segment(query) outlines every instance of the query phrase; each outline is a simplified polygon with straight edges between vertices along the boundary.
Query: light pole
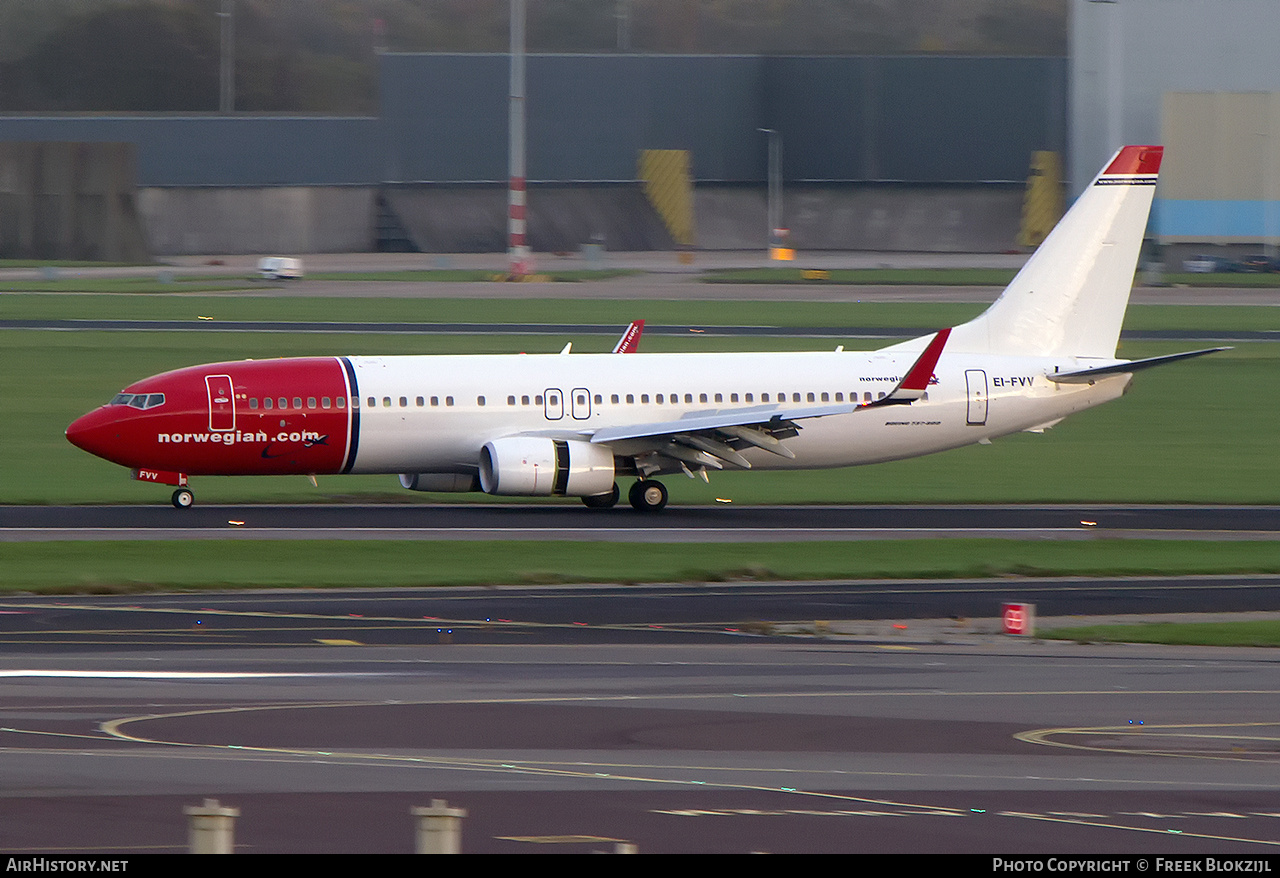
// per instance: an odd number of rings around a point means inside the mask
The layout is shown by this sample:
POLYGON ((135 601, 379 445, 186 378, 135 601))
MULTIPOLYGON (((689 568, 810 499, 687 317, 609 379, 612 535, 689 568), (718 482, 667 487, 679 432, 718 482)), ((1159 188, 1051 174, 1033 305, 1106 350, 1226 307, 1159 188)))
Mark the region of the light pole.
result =
POLYGON ((510 81, 509 114, 508 253, 510 274, 522 277, 530 272, 529 249, 526 238, 525 54, 526 0, 510 0, 510 81))
POLYGON ((781 226, 782 202, 781 154, 782 148, 780 132, 773 128, 758 128, 757 130, 768 135, 768 180, 767 213, 768 238, 770 258, 781 258, 778 254, 783 248, 783 230, 781 226))
POLYGON ((225 114, 234 113, 235 95, 235 39, 234 32, 235 10, 235 0, 221 0, 221 10, 218 14, 221 20, 220 91, 219 112, 225 114))

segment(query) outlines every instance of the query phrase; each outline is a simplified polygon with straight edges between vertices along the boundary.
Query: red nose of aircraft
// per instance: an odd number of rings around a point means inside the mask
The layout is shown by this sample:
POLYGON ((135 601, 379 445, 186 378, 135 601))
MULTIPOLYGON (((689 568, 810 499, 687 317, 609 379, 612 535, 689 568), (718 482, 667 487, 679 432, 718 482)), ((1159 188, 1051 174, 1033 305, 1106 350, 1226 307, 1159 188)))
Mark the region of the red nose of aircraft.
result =
POLYGON ((65 433, 68 440, 78 448, 105 459, 117 462, 123 440, 122 422, 119 407, 108 407, 104 406, 94 410, 78 418, 69 425, 65 433))

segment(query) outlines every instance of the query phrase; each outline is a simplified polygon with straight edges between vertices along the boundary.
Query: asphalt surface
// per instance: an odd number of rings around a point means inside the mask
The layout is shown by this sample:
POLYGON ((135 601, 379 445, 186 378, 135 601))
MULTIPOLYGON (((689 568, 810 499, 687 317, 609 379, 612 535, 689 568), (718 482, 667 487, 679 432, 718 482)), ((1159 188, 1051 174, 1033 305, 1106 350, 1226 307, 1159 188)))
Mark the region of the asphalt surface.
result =
MULTIPOLYGON (((859 631, 851 621, 769 634, 709 630, 710 620, 734 613, 758 586, 725 585, 639 605, 638 622, 586 636, 576 618, 628 600, 622 595, 508 589, 513 613, 535 606, 545 619, 515 627, 458 627, 446 638, 424 612, 490 610, 469 604, 485 591, 64 598, 13 598, 0 603, 0 844, 9 855, 112 856, 184 850, 184 808, 210 798, 237 809, 236 851, 263 853, 407 853, 413 849, 411 808, 440 798, 467 811, 461 836, 464 853, 555 853, 609 851, 622 842, 648 853, 1001 853, 1259 857, 1280 846, 1276 704, 1280 691, 1280 660, 1274 650, 1077 645, 998 635, 989 619, 953 620, 946 629, 910 623, 859 631), (702 630, 700 638, 656 622, 660 605, 684 628, 702 630), (381 634, 398 622, 413 636, 390 645, 381 634)), ((829 618, 832 590, 773 586, 789 617, 829 618)))
POLYGON ((456 539, 465 540, 556 539, 664 542, 700 541, 723 542, 998 536, 1020 538, 1085 539, 1128 537, 1192 539, 1275 539, 1280 533, 1280 506, 979 505, 721 506, 670 506, 658 514, 639 513, 624 504, 609 510, 592 510, 575 503, 511 504, 470 503, 375 505, 198 505, 181 511, 168 506, 0 506, 0 541, 68 539, 154 539, 197 538, 230 539, 456 539))

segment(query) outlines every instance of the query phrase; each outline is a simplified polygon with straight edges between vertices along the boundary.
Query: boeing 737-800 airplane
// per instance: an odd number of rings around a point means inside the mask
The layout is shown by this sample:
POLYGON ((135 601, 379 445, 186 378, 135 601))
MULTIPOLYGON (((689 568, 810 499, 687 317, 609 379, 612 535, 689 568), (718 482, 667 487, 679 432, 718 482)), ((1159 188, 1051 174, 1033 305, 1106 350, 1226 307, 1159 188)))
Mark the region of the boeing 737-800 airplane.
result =
POLYGON ((190 506, 189 475, 395 473, 407 489, 443 492, 484 491, 495 495, 580 497, 590 507, 609 507, 619 500, 618 477, 634 476, 628 499, 637 510, 664 508, 668 493, 656 476, 681 473, 706 479, 709 470, 844 467, 923 455, 1025 430, 1038 430, 1121 395, 1136 370, 1209 352, 1197 351, 1136 361, 1116 360, 1115 353, 1163 152, 1160 146, 1126 146, 1109 162, 994 304, 970 322, 874 352, 607 354, 338 357, 229 362, 185 368, 138 381, 69 426, 66 437, 84 450, 129 468, 138 480, 174 485, 173 505, 190 506))

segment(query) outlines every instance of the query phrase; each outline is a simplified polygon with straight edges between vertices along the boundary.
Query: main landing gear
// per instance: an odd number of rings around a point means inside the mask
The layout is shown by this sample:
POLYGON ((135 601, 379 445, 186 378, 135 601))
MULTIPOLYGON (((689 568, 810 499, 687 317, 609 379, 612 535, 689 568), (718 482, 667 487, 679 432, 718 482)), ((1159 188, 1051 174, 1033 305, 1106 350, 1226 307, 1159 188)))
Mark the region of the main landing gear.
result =
POLYGON ((616 481, 612 486, 612 490, 608 493, 590 496, 582 496, 582 502, 589 508, 611 508, 616 505, 620 497, 620 491, 616 481))
POLYGON ((664 485, 656 480, 648 479, 642 479, 635 482, 629 491, 628 498, 631 506, 641 512, 655 512, 664 508, 668 502, 668 493, 664 485))
MULTIPOLYGON (((628 498, 630 505, 637 510, 644 512, 655 512, 664 508, 668 502, 668 491, 658 480, 642 479, 635 482, 629 491, 628 498)), ((581 497, 583 504, 590 508, 613 508, 620 498, 620 491, 615 481, 611 492, 592 496, 581 497)))
POLYGON ((171 501, 173 506, 179 509, 183 509, 190 508, 194 502, 194 493, 186 487, 176 489, 171 496, 171 501))

